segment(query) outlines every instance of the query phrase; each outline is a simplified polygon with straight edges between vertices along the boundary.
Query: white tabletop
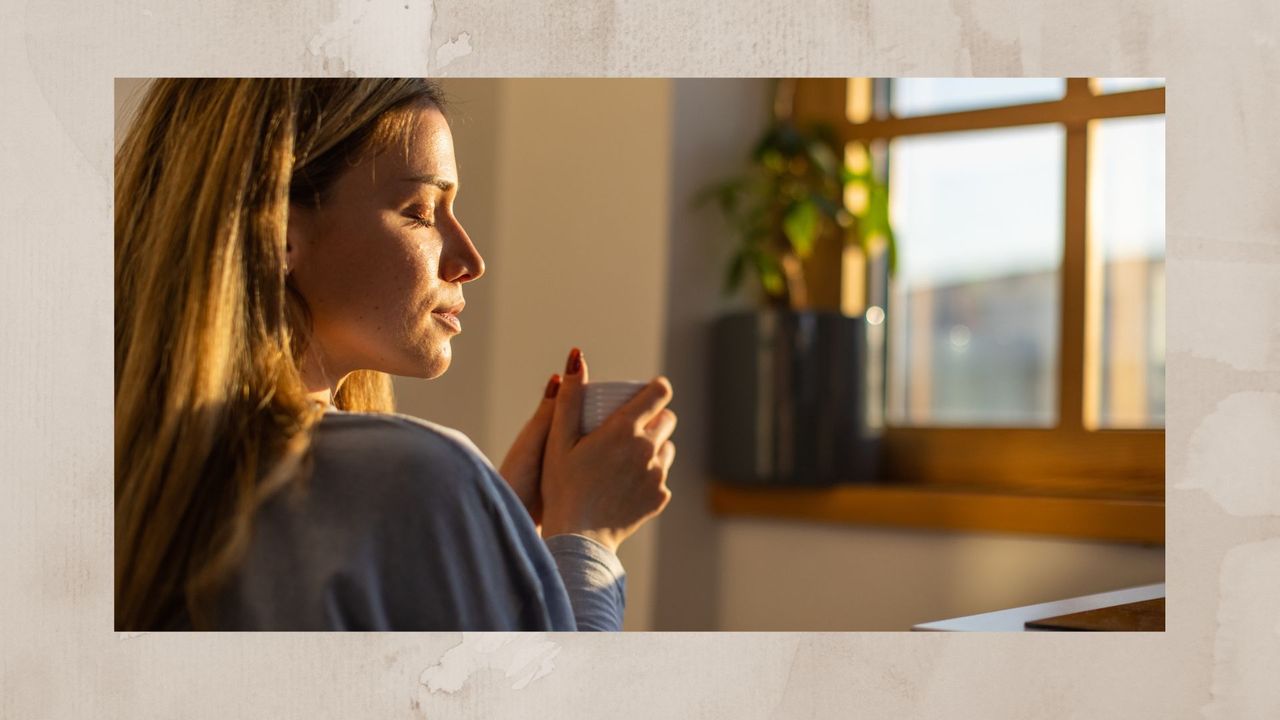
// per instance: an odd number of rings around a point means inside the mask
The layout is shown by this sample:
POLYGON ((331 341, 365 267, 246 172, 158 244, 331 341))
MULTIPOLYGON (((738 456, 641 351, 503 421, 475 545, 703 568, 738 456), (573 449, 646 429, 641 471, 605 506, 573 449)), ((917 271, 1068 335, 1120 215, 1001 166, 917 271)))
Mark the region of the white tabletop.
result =
POLYGON ((914 625, 912 629, 919 631, 992 631, 1000 632, 1025 631, 1025 622, 1165 597, 1165 583, 1158 583, 1144 586, 1107 592, 1063 600, 914 625))

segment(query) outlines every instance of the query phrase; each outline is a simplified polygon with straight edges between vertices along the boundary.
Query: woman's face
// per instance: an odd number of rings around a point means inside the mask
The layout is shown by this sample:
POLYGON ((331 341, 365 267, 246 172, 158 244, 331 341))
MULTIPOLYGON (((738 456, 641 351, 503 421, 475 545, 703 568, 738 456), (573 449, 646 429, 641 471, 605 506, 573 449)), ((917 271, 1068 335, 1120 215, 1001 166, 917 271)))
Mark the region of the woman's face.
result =
POLYGON ((307 303, 313 320, 312 348, 316 349, 324 382, 333 386, 351 370, 375 370, 402 376, 432 378, 441 375, 451 363, 450 339, 462 330, 457 317, 463 306, 462 285, 483 275, 485 263, 454 214, 453 205, 459 186, 451 132, 443 115, 435 107, 419 110, 406 155, 398 142, 390 149, 349 169, 336 180, 325 203, 315 210, 291 205, 288 229, 288 263, 296 287, 307 303))

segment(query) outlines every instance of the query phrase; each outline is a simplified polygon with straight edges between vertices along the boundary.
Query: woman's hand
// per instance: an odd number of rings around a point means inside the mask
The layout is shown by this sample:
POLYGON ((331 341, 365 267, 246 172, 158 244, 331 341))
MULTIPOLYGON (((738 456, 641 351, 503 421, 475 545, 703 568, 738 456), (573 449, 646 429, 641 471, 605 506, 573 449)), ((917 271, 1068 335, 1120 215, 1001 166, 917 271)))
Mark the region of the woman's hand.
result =
POLYGON ((600 427, 585 436, 579 435, 583 393, 589 371, 577 348, 572 352, 557 399, 542 465, 543 533, 547 536, 571 532, 591 537, 613 550, 648 520, 662 511, 672 496, 665 482, 675 455, 675 446, 669 439, 676 426, 676 414, 665 407, 672 399, 672 385, 663 377, 656 378, 627 403, 608 417, 600 427))
POLYGON ((545 444, 551 427, 556 402, 555 398, 561 383, 560 375, 553 375, 547 385, 543 397, 533 415, 520 432, 502 463, 499 472, 511 487, 526 508, 536 527, 541 525, 542 505, 540 482, 545 444))

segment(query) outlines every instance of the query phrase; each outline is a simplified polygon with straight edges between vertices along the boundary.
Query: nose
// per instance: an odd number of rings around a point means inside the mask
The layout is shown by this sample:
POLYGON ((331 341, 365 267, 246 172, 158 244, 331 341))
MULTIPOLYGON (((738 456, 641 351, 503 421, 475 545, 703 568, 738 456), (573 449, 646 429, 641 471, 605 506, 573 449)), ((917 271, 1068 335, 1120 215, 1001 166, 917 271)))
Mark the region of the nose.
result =
POLYGON ((485 271, 485 261, 459 221, 455 218, 452 223, 454 227, 453 232, 446 235, 440 263, 440 271, 442 279, 451 282, 465 283, 479 278, 485 271))

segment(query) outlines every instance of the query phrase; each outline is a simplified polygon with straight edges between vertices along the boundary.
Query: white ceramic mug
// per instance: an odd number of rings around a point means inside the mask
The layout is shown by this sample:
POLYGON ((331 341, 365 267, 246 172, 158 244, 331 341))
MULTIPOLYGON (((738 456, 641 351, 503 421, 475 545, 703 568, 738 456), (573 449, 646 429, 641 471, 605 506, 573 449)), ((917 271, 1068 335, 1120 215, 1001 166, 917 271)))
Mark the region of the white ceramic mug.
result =
POLYGON ((592 381, 585 385, 580 430, 583 436, 597 428, 607 417, 633 397, 649 383, 641 381, 626 381, 596 382, 592 381))

